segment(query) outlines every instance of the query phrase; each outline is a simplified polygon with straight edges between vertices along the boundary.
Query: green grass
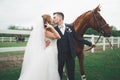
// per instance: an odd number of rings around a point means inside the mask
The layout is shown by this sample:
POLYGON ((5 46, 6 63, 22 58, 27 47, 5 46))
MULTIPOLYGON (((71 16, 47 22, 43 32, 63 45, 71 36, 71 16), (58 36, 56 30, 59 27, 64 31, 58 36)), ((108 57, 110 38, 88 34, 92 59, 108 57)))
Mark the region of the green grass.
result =
POLYGON ((119 77, 120 73, 120 57, 119 58, 117 54, 118 54, 120 55, 120 47, 119 49, 111 50, 107 50, 104 52, 94 53, 89 55, 85 57, 85 67, 86 75, 89 80, 120 80, 120 75, 119 77))
POLYGON ((16 51, 12 52, 0 52, 0 56, 7 55, 16 55, 23 54, 25 52, 23 51, 16 51))
POLYGON ((15 67, 17 68, 14 68, 3 70, 0 71, 0 80, 18 80, 18 78, 20 74, 20 67, 15 67))
POLYGON ((26 46, 26 43, 28 42, 0 42, 0 48, 3 47, 15 47, 26 46))
MULTIPOLYGON (((117 52, 120 56, 120 47, 119 49, 111 50, 107 50, 103 52, 99 52, 93 53, 90 54, 85 56, 85 69, 87 80, 120 80, 120 59, 116 54, 117 52)), ((11 68, 3 70, 0 70, 0 80, 17 80, 19 76, 20 72, 20 68, 22 67, 14 67, 16 68, 11 68)), ((75 76, 75 80, 81 80, 80 76, 78 63, 78 59, 76 57, 76 61, 75 76)), ((62 80, 65 80, 65 76, 64 79, 62 80)))

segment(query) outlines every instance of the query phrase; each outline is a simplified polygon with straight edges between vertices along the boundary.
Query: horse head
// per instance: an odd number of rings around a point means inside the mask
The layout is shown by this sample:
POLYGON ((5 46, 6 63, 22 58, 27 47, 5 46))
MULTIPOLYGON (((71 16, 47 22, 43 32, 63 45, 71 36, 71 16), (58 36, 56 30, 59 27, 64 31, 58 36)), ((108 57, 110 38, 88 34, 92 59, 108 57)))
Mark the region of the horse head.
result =
POLYGON ((110 37, 111 33, 111 29, 109 25, 108 25, 104 19, 100 14, 99 11, 100 13, 100 8, 98 5, 95 9, 91 10, 88 11, 77 17, 79 18, 75 19, 75 21, 70 25, 73 25, 75 29, 76 32, 81 36, 83 36, 85 32, 88 28, 92 28, 97 31, 101 34, 106 37, 110 37))
POLYGON ((89 21, 89 26, 97 31, 101 34, 106 37, 110 37, 111 33, 112 32, 110 27, 106 22, 102 16, 101 16, 99 12, 101 11, 100 8, 100 6, 97 6, 96 8, 91 11, 91 19, 89 21))

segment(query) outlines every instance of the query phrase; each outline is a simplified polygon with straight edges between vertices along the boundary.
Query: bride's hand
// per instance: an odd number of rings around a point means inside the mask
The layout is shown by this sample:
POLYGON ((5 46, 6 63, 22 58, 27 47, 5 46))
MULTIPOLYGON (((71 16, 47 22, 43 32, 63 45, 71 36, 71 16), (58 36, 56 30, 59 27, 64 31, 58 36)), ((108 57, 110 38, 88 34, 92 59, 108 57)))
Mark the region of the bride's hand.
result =
POLYGON ((50 44, 50 41, 48 40, 45 41, 45 42, 47 48, 50 44))
POLYGON ((46 25, 45 23, 46 29, 52 29, 54 27, 48 23, 46 25))

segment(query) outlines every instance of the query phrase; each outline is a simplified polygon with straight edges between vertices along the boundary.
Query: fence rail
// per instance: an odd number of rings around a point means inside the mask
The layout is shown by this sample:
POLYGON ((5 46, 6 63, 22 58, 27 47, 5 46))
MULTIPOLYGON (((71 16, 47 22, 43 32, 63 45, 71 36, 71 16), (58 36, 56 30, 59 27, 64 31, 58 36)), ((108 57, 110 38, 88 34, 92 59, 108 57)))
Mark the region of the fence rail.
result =
MULTIPOLYGON (((16 40, 17 42, 16 37, 0 37, 0 42, 16 42, 16 40)), ((28 37, 25 37, 25 41, 28 41, 28 37)))
MULTIPOLYGON (((108 38, 109 40, 113 46, 116 45, 117 45, 118 49, 120 46, 120 37, 108 37, 110 38, 105 37, 101 37, 97 45, 98 46, 102 46, 102 50, 106 50, 108 44, 109 46, 109 43, 107 41, 108 38)), ((16 30, 0 30, 0 34, 24 34, 29 35, 31 31, 16 30)), ((6 47, 2 47, 4 48, 0 48, 0 52, 4 52, 15 51, 24 51, 25 49, 25 47, 8 47, 10 48, 6 47)), ((92 35, 84 35, 84 37, 85 39, 90 41, 94 43, 98 38, 100 36, 92 35)), ((9 41, 9 42, 14 41, 15 41, 15 37, 0 37, 0 42, 9 41)), ((94 47, 91 51, 93 53, 95 51, 94 47)), ((28 39, 29 38, 26 38, 26 42, 28 39)))
POLYGON ((31 31, 29 30, 30 31, 26 30, 0 30, 0 34, 24 34, 29 35, 31 31))

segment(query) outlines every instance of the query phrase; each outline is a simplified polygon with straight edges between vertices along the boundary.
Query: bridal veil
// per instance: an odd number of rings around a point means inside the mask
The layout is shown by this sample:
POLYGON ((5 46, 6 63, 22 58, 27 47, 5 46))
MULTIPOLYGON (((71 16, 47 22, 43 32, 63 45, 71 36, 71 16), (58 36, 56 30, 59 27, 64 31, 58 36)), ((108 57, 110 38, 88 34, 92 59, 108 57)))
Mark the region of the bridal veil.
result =
POLYGON ((43 19, 41 16, 38 21, 33 27, 34 27, 32 31, 31 32, 27 45, 25 51, 23 61, 21 72, 21 76, 23 74, 25 70, 27 70, 30 65, 31 67, 31 65, 34 61, 35 59, 36 61, 36 57, 44 51, 45 47, 45 40, 44 42, 45 38, 44 29, 43 19))

